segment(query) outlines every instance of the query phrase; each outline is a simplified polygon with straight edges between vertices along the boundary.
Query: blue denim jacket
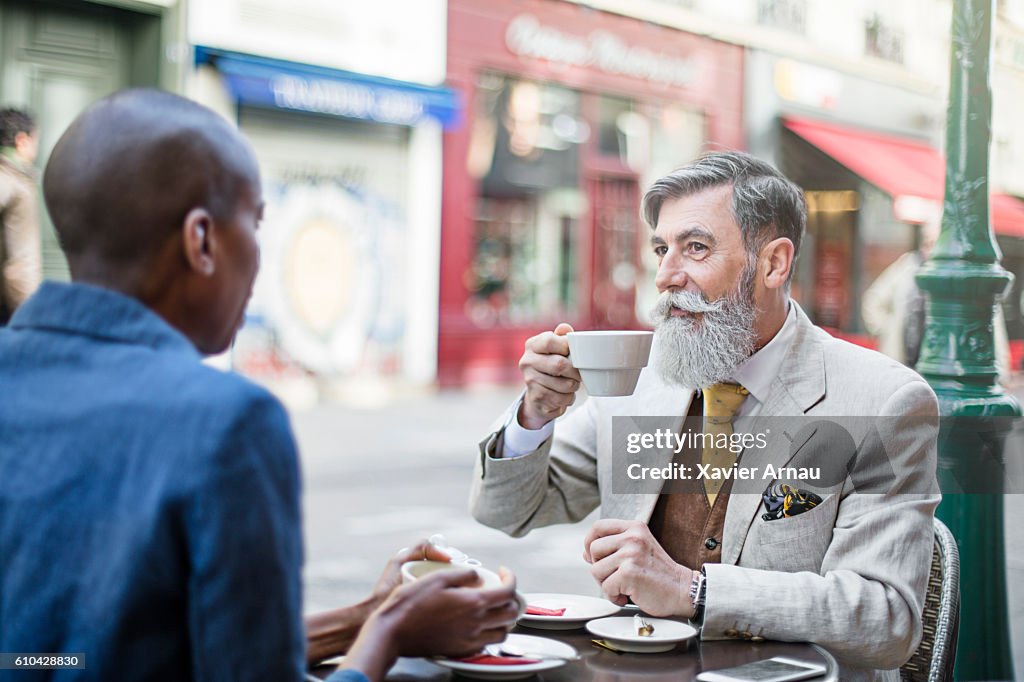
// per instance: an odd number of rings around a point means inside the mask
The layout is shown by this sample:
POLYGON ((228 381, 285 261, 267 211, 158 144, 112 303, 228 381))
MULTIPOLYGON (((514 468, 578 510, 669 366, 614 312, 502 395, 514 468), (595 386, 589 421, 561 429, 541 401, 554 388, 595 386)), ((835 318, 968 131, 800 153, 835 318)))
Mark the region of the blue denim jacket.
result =
MULTIPOLYGON (((286 681, 303 679, 305 642, 301 614, 300 482, 296 450, 286 415, 274 397, 244 379, 206 367, 188 340, 137 301, 99 287, 48 282, 15 313, 8 328, 0 330, 0 652, 84 654, 84 670, 0 672, 0 680, 286 681)), ((331 679, 366 679, 339 673, 331 679)))

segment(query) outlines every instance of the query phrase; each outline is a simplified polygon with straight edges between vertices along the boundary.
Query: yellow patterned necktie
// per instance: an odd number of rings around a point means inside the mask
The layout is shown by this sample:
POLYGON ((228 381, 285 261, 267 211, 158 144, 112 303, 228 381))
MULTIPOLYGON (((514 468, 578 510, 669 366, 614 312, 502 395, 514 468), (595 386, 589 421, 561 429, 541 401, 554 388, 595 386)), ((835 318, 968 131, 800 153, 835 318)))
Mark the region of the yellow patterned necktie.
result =
MULTIPOLYGON (((734 433, 732 423, 737 411, 749 393, 747 389, 737 383, 718 383, 703 389, 704 425, 704 434, 711 434, 713 438, 705 437, 701 463, 706 466, 710 465, 709 471, 727 470, 735 463, 737 456, 728 446, 721 448, 715 447, 715 442, 729 441, 734 433)), ((704 485, 710 507, 714 505, 715 500, 726 479, 704 478, 704 485)))

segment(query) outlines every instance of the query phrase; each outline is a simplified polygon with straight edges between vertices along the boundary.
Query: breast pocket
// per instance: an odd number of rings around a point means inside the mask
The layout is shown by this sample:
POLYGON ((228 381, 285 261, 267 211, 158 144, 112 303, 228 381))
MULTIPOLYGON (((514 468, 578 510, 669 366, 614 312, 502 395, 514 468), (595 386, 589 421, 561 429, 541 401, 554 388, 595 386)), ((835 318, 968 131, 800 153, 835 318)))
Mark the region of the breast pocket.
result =
POLYGON ((764 522, 759 516, 755 523, 759 561, 762 569, 792 572, 809 570, 818 573, 824 556, 831 541, 839 500, 838 494, 830 494, 816 507, 796 516, 764 522))

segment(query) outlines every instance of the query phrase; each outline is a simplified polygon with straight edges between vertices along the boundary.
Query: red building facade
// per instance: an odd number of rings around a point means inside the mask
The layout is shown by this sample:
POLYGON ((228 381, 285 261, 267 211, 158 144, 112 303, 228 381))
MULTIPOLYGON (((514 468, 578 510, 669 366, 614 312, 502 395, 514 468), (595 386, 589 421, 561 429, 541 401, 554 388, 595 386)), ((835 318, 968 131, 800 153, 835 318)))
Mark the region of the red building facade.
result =
POLYGON ((444 136, 438 382, 443 386, 517 379, 517 362, 526 339, 565 320, 578 329, 643 327, 655 296, 648 230, 639 219, 639 200, 647 184, 708 148, 742 148, 743 48, 558 0, 449 0, 448 83, 463 96, 463 123, 444 136))

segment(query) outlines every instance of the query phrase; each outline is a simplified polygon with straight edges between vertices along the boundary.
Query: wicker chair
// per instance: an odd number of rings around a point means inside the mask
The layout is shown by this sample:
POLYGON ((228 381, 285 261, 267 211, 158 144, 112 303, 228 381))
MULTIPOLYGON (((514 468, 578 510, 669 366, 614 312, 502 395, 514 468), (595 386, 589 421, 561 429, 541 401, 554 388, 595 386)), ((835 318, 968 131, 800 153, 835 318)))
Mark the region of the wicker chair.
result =
POLYGON ((934 524, 935 540, 931 567, 923 613, 923 638, 911 659, 900 670, 901 680, 916 682, 941 682, 952 681, 958 634, 960 597, 959 582, 959 555, 955 540, 948 528, 936 518, 934 524))

